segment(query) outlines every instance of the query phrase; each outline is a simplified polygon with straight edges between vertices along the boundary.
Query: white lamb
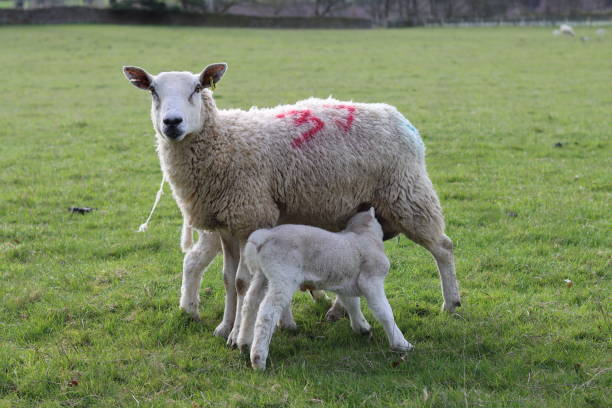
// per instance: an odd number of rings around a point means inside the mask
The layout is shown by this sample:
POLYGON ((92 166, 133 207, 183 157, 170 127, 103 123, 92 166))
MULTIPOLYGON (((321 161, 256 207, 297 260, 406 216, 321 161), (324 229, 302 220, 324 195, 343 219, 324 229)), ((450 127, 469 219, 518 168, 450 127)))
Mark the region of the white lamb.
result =
POLYGON ((373 208, 366 212, 361 212, 352 217, 343 232, 333 233, 318 228, 300 225, 284 225, 269 229, 256 230, 248 239, 245 249, 246 262, 254 274, 254 278, 247 292, 243 307, 238 346, 245 352, 251 345, 250 358, 254 369, 265 369, 269 346, 273 332, 283 310, 287 309, 295 292, 299 289, 305 290, 323 289, 335 292, 349 314, 352 329, 357 333, 369 333, 371 328, 360 310, 360 296, 364 296, 375 317, 383 326, 392 350, 399 351, 409 351, 414 347, 406 340, 394 321, 393 314, 384 290, 384 280, 391 265, 384 252, 382 228, 376 220, 373 208))
MULTIPOLYGON (((227 64, 211 64, 198 75, 187 72, 164 72, 154 77, 138 67, 124 67, 124 73, 133 85, 152 92, 151 116, 157 136, 157 147, 162 169, 172 188, 175 199, 188 225, 200 231, 215 231, 219 233, 223 248, 226 298, 223 322, 215 330, 216 335, 228 337, 228 343, 234 345, 239 331, 241 304, 252 276, 241 258, 248 237, 255 230, 288 223, 312 225, 333 231, 344 229, 349 218, 361 209, 375 207, 386 238, 402 233, 429 250, 437 261, 441 279, 445 310, 452 312, 461 303, 455 273, 452 241, 444 234, 444 221, 439 201, 426 171, 424 146, 417 130, 394 107, 384 104, 369 104, 312 99, 270 109, 232 110, 217 110, 210 90, 221 78, 227 69, 227 64)), ((195 285, 200 281, 202 271, 191 267, 193 272, 184 283, 185 304, 197 305, 195 285)), ((184 262, 198 262, 189 252, 184 262)))
POLYGON ((559 29, 560 33, 574 37, 576 35, 573 29, 570 25, 565 24, 561 24, 559 29))

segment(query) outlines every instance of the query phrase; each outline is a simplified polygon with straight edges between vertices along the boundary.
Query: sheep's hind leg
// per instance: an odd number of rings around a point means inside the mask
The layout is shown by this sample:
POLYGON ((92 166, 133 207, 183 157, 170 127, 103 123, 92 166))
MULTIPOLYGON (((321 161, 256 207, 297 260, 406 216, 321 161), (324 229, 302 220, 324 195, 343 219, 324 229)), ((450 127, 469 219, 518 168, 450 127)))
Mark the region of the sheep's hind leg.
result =
POLYGON ((411 196, 405 196, 400 205, 393 210, 402 210, 395 214, 394 229, 400 231, 413 241, 426 248, 432 255, 436 261, 438 268, 444 301, 442 309, 451 313, 461 305, 457 279, 455 273, 455 266, 452 241, 444 233, 445 225, 439 200, 428 176, 425 174, 420 176, 415 180, 411 190, 411 196))
POLYGON ((424 245, 430 252, 436 260, 441 281, 441 285, 444 301, 442 309, 452 314, 457 307, 461 306, 458 284, 455 273, 455 267, 452 241, 446 235, 442 234, 442 236, 432 242, 429 242, 424 245))
POLYGON ((179 307, 195 319, 199 319, 199 293, 203 272, 221 250, 220 238, 218 234, 205 232, 198 232, 199 236, 196 245, 187 252, 184 258, 180 305, 179 307))
POLYGON ((236 308, 237 296, 235 283, 239 257, 238 242, 231 237, 222 237, 221 242, 222 242, 224 262, 223 269, 223 280, 226 291, 225 302, 225 306, 223 320, 214 331, 214 335, 219 337, 226 338, 228 337, 233 326, 236 315, 236 308))

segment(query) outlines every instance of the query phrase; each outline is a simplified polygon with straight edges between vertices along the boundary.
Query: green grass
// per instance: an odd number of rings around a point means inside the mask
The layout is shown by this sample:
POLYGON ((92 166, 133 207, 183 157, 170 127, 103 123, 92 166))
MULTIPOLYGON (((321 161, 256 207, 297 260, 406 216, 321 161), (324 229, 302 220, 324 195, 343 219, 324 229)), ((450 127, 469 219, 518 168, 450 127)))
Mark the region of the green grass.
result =
MULTIPOLYGON (((96 26, 0 27, 0 340, 0 407, 361 407, 611 407, 610 313, 611 225, 612 39, 586 41, 552 37, 549 29, 527 28, 432 29, 349 31, 288 31, 96 26), (204 277, 200 322, 191 321, 178 311, 182 253, 179 249, 180 213, 167 193, 147 233, 134 233, 150 209, 161 176, 149 116, 149 97, 128 84, 121 74, 121 65, 140 65, 153 72, 175 69, 196 71, 217 60, 231 65, 215 96, 221 108, 275 105, 313 96, 393 103, 420 129, 428 149, 428 169, 444 205, 449 235, 454 239, 463 306, 456 316, 440 314, 441 297, 435 264, 426 252, 403 237, 386 244, 393 266, 386 285, 398 324, 417 349, 404 359, 388 351, 382 328, 377 323, 371 340, 353 335, 346 319, 333 324, 323 321, 326 308, 299 294, 294 304, 298 333, 279 332, 272 341, 268 372, 254 373, 245 358, 211 335, 222 316, 224 295, 218 258, 204 277), (73 205, 97 208, 91 215, 71 215, 66 209, 73 205)), ((586 27, 579 34, 595 37, 586 27)))

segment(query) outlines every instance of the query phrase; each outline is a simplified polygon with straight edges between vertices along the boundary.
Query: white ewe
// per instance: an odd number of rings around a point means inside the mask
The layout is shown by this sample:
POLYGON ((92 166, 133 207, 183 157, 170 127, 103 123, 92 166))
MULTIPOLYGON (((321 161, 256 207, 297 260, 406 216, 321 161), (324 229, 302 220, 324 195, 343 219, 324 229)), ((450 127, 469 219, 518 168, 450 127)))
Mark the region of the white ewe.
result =
MULTIPOLYGON (((445 310, 452 312, 461 303, 455 273, 452 241, 444 234, 444 221, 439 201, 426 171, 424 146, 417 130, 394 107, 384 104, 369 104, 312 99, 270 109, 218 110, 210 90, 221 79, 227 68, 226 64, 211 64, 198 75, 187 72, 166 72, 153 76, 138 67, 124 67, 124 73, 133 85, 152 92, 151 116, 157 136, 157 147, 162 169, 188 225, 199 230, 217 231, 222 239, 226 296, 224 319, 215 331, 216 335, 228 337, 228 344, 235 344, 239 329, 242 300, 251 279, 250 273, 241 258, 248 236, 255 230, 286 223, 307 224, 334 231, 342 229, 350 217, 363 208, 375 207, 386 238, 402 233, 430 251, 437 263, 441 279, 445 310)), ((193 277, 190 284, 200 282, 193 277)))
POLYGON ((267 230, 256 230, 248 239, 244 253, 248 265, 254 277, 245 299, 237 345, 245 352, 251 346, 250 357, 253 369, 265 369, 270 340, 282 312, 289 307, 294 294, 299 288, 303 290, 323 289, 334 291, 348 312, 353 331, 357 333, 369 333, 371 328, 360 310, 360 296, 364 296, 376 319, 382 324, 392 349, 396 351, 410 351, 413 347, 404 337, 394 320, 393 314, 384 290, 384 280, 388 272, 390 264, 384 252, 382 228, 376 220, 374 209, 359 213, 350 219, 346 228, 341 233, 333 233, 318 228, 300 225, 283 225, 267 230))

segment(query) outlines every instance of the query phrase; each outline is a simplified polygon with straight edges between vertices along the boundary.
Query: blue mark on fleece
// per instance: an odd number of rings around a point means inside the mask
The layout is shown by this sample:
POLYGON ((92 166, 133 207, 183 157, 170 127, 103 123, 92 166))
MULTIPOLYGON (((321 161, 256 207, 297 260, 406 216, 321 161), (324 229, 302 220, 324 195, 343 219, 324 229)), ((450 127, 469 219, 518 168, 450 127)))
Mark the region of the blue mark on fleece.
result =
POLYGON ((402 116, 402 126, 407 130, 406 135, 409 141, 414 147, 416 151, 420 153, 424 153, 425 147, 419 132, 417 128, 412 125, 409 120, 402 116))

